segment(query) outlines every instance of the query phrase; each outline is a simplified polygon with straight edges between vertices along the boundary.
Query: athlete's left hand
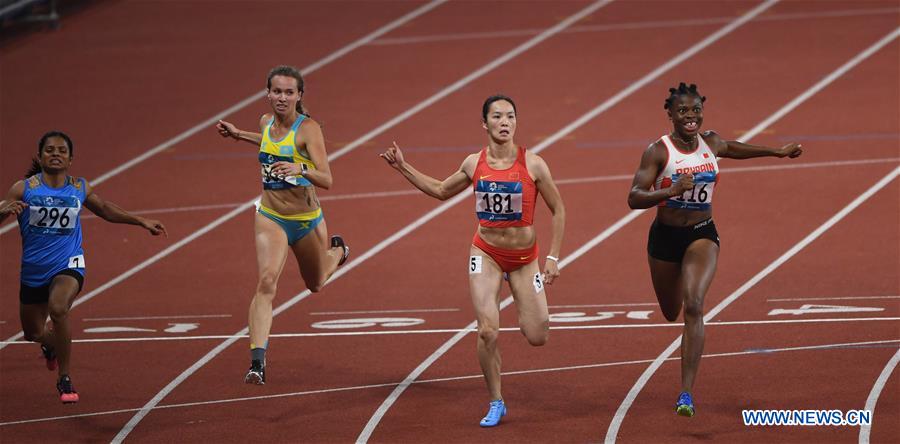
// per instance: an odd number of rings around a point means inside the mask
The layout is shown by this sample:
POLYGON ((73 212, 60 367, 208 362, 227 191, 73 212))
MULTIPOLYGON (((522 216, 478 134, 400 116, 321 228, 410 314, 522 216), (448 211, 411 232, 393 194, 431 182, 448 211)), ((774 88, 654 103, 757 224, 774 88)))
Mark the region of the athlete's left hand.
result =
POLYGON ((168 237, 166 229, 160 221, 148 219, 140 218, 141 226, 149 231, 152 235, 156 236, 162 234, 168 237))
POLYGON ((544 268, 543 277, 545 285, 552 285, 555 280, 560 274, 557 262, 549 259, 545 260, 544 268))
POLYGON ((282 161, 273 163, 271 168, 272 174, 280 178, 291 176, 300 176, 302 172, 302 169, 299 163, 294 163, 282 161))
POLYGON ((790 143, 777 150, 777 156, 781 158, 786 157, 794 158, 799 157, 802 153, 802 145, 795 143, 790 143))

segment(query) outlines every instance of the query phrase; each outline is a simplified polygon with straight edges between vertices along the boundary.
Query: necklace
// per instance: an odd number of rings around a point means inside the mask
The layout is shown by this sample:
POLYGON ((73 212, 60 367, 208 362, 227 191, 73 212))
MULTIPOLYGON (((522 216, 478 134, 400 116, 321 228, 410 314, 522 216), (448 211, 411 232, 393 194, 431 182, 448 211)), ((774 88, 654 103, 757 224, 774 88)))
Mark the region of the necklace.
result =
POLYGON ((677 141, 681 142, 682 145, 691 149, 695 148, 696 137, 692 138, 689 140, 685 140, 677 136, 676 136, 674 132, 673 132, 671 133, 670 134, 670 138, 677 141))

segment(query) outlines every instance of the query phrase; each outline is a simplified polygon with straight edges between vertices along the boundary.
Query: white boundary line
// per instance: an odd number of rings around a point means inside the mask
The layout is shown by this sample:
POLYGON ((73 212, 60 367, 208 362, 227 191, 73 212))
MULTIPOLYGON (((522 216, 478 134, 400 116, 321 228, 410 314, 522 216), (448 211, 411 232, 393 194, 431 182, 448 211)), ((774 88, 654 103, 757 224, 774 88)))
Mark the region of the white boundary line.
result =
MULTIPOLYGON (((896 177, 900 171, 899 166, 862 194, 814 231, 731 294, 704 316, 704 322, 708 322, 732 302, 757 283, 835 224, 896 177)), ((749 131, 742 137, 746 139, 751 138, 794 109, 813 95, 895 39, 900 35, 900 26, 893 31, 837 69, 790 102, 777 112, 749 131)), ((614 443, 625 415, 639 393, 662 363, 663 359, 671 354, 681 342, 681 335, 670 346, 659 355, 658 360, 649 366, 636 382, 618 408, 608 428, 605 438, 607 444, 614 443)))
MULTIPOLYGON (((334 161, 358 147, 371 138, 380 134, 427 107, 487 73, 555 34, 569 24, 609 4, 612 0, 598 0, 575 15, 552 27, 543 33, 525 42, 449 86, 445 88, 373 130, 360 137, 341 149, 328 156, 329 161, 334 161)), ((166 257, 183 246, 200 237, 243 212, 252 208, 259 196, 255 197, 168 247, 90 292, 76 299, 73 307, 82 304, 140 271, 166 257)), ((4 342, 21 339, 24 335, 21 331, 4 342)), ((421 219, 425 222, 433 217, 429 213, 421 219)), ((340 269, 333 277, 333 279, 343 274, 340 269)), ((0 351, 6 346, 0 343, 0 351)), ((415 227, 404 232, 412 231, 415 227)), ((302 296, 297 301, 306 297, 302 296)))
MULTIPOLYGON (((589 33, 622 30, 653 29, 660 29, 676 27, 692 27, 727 23, 736 18, 732 16, 701 19, 627 22, 604 25, 597 25, 577 26, 565 31, 566 34, 577 33, 589 33)), ((437 34, 407 37, 378 39, 370 43, 370 46, 405 45, 412 44, 480 39, 519 37, 537 34, 540 30, 528 29, 487 32, 479 32, 448 34, 437 34)), ((872 9, 855 9, 806 13, 796 13, 774 14, 757 18, 759 22, 797 20, 804 19, 833 18, 900 13, 900 8, 874 8, 872 9)))
POLYGON ((231 314, 211 314, 207 315, 171 315, 153 316, 131 317, 112 317, 90 318, 83 318, 82 321, 107 321, 130 320, 154 320, 185 319, 216 318, 224 318, 231 317, 231 314))
MULTIPOLYGON (((165 405, 158 405, 152 409, 157 410, 262 400, 304 396, 396 386, 399 383, 382 383, 366 385, 342 387, 236 398, 232 398, 165 405)), ((729 357, 797 351, 841 349, 884 344, 900 343, 899 340, 889 340, 826 344, 770 349, 765 351, 751 350, 703 355, 703 358, 729 357)), ((514 376, 553 372, 569 371, 629 365, 651 363, 650 359, 642 360, 618 361, 549 368, 543 368, 503 372, 502 376, 514 376)), ((0 423, 0 427, 25 424, 56 421, 79 418, 103 416, 134 412, 139 411, 137 408, 108 411, 11 421, 0 423)), ((437 378, 415 381, 414 384, 426 384, 458 381, 482 378, 482 374, 437 378)), ((674 361, 679 358, 670 358, 666 361, 674 361)))
MULTIPOLYGON (((867 399, 864 409, 870 412, 874 415, 876 404, 879 397, 891 374, 900 362, 900 350, 898 350, 884 367, 872 388, 867 399)), ((869 444, 871 429, 871 424, 864 424, 860 426, 859 439, 859 444, 869 444)))
MULTIPOLYGON (((265 97, 266 91, 261 90, 176 136, 135 157, 90 181, 92 185, 96 186, 153 156, 181 142, 203 130, 209 130, 217 121, 226 117, 265 97)), ((383 35, 422 15, 448 0, 434 0, 425 4, 332 53, 301 70, 304 76, 314 72, 360 47, 368 44, 383 35)), ((0 235, 13 229, 18 224, 14 221, 0 228, 0 235)))
POLYGON ((442 309, 401 309, 379 310, 368 310, 346 311, 315 312, 311 312, 310 315, 333 315, 356 314, 374 314, 397 313, 412 313, 435 312, 456 312, 461 310, 458 308, 444 308, 442 309))
MULTIPOLYGON (((310 338, 356 336, 413 335, 424 334, 473 333, 477 331, 474 327, 464 329, 434 329, 388 330, 339 331, 270 334, 269 338, 310 338)), ((725 326, 747 326, 781 324, 805 324, 824 323, 900 321, 900 317, 848 317, 844 318, 784 319, 778 319, 747 321, 713 321, 705 324, 706 327, 725 326)), ((94 338, 73 340, 72 343, 109 343, 214 340, 230 339, 234 335, 196 335, 192 336, 124 337, 108 338, 94 338)), ((562 323, 550 327, 551 330, 603 330, 626 329, 667 328, 680 328, 684 325, 678 323, 626 324, 607 324, 573 325, 562 323)), ((503 327, 498 331, 515 333, 521 330, 517 327, 503 327)), ((10 345, 31 345, 29 342, 16 341, 6 343, 10 345)), ((249 335, 245 334, 240 338, 247 339, 249 335)))
POLYGON ((798 298, 787 298, 771 299, 767 299, 768 302, 799 301, 809 301, 832 300, 860 300, 883 299, 900 299, 900 296, 853 296, 849 297, 820 297, 798 298))
MULTIPOLYGON (((721 28, 698 43, 658 67, 612 97, 544 141, 533 150, 537 152, 569 134, 655 79, 752 19, 775 4, 778 0, 768 0, 743 15, 738 19, 721 28)), ((413 381, 468 333, 460 332, 449 339, 416 367, 388 396, 372 415, 357 439, 357 443, 366 443, 381 420, 390 408, 413 381)), ((586 244, 575 251, 559 263, 560 270, 640 215, 645 210, 633 210, 586 244)), ((514 301, 511 296, 500 302, 500 310, 504 309, 514 301)), ((471 329, 477 327, 474 320, 465 329, 471 329)))
MULTIPOLYGON (((414 114, 413 110, 420 110, 442 98, 516 56, 556 34, 562 30, 610 3, 613 0, 599 0, 560 22, 539 35, 529 40, 429 98, 392 120, 335 153, 335 158, 360 145, 366 138, 373 137, 414 114)), ((138 412, 131 418, 113 439, 112 443, 121 443, 150 410, 155 406, 182 382, 246 333, 249 329, 245 328, 212 350, 188 368, 161 390, 138 412)), ((445 211, 463 198, 468 197, 464 192, 453 199, 434 209, 384 240, 334 273, 329 282, 339 278, 406 235, 445 211)), ((309 290, 305 290, 273 310, 273 318, 312 294, 309 290)))

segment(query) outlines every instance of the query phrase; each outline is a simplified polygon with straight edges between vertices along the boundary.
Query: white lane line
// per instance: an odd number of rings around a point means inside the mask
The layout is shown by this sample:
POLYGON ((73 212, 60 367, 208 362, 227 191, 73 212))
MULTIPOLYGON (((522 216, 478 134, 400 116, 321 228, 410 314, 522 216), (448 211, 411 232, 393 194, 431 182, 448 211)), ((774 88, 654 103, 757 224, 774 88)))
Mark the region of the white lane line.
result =
MULTIPOLYGON (((443 89, 382 125, 360 137, 341 149, 329 155, 329 161, 334 161, 358 147, 373 137, 400 123, 431 104, 457 90, 539 43, 557 33, 566 26, 610 3, 613 0, 601 0, 592 4, 575 15, 550 28, 544 33, 525 42, 509 52, 485 65, 451 85, 443 89)), ((259 196, 255 196, 234 209, 153 256, 76 300, 73 307, 83 304, 110 287, 114 286, 147 267, 169 255, 189 243, 253 207, 259 196)), ((21 331, 7 341, 20 339, 24 336, 21 331)), ((415 11, 403 17, 413 18, 415 11)), ((0 350, 6 346, 0 343, 0 350)), ((425 215, 426 220, 431 218, 425 215)), ((341 275, 340 271, 335 276, 341 275)), ((384 33, 380 31, 375 33, 384 33)))
MULTIPOLYGON (((461 329, 429 329, 395 330, 334 331, 307 333, 289 333, 271 334, 269 338, 310 338, 356 336, 412 335, 425 334, 475 333, 476 329, 473 327, 461 329)), ((743 321, 714 321, 704 324, 708 327, 723 326, 747 326, 779 324, 809 324, 828 323, 900 321, 900 317, 847 317, 841 318, 790 319, 743 321)), ((75 343, 109 343, 214 340, 230 339, 233 335, 195 335, 193 336, 133 337, 77 339, 71 342, 75 343)), ((628 329, 664 328, 682 328, 683 324, 675 323, 638 324, 627 324, 557 325, 550 326, 550 330, 605 330, 628 329)), ((498 331, 515 333, 521 330, 517 327, 502 327, 498 331)), ((28 342, 17 341, 8 343, 8 345, 30 345, 28 342)), ((249 338, 246 333, 240 338, 249 338)))
MULTIPOLYGON (((872 388, 867 399, 864 410, 870 411, 874 418, 874 413, 877 401, 891 374, 900 362, 900 350, 898 350, 884 367, 872 388)), ((864 424, 860 426, 859 440, 859 444, 869 444, 871 429, 871 424, 864 424)))
MULTIPOLYGON (((746 283, 730 295, 704 317, 704 322, 708 322, 718 313, 760 280, 811 242, 897 176, 900 168, 894 170, 840 211, 746 283)), ((892 32, 862 52, 818 82, 812 87, 790 102, 777 112, 759 124, 742 136, 742 140, 748 140, 767 128, 776 121, 794 109, 813 95, 895 39, 900 35, 900 26, 892 32)), ((658 360, 649 366, 636 382, 620 405, 608 428, 605 440, 606 444, 614 443, 625 416, 637 395, 659 367, 663 359, 671 354, 679 346, 681 339, 680 335, 669 347, 660 354, 658 360)))
MULTIPOLYGON (((820 226, 737 289, 711 310, 704 317, 704 322, 709 322, 729 305, 807 246, 893 180, 900 174, 900 166, 880 180, 820 226)), ((681 335, 671 343, 643 373, 635 383, 618 408, 606 434, 605 440, 607 444, 614 443, 624 418, 637 396, 665 359, 671 355, 681 344, 681 335)))
MULTIPOLYGON (((191 407, 220 404, 305 396, 332 393, 389 387, 398 385, 398 383, 381 383, 377 384, 331 388, 246 397, 163 405, 155 406, 154 410, 191 407)), ((651 359, 643 360, 618 361, 590 364, 502 372, 502 376, 512 376, 529 375, 541 373, 569 371, 650 363, 651 359)), ((900 340, 883 340, 860 342, 827 344, 771 349, 764 351, 768 353, 800 351, 840 349, 900 343, 900 340)), ((21 420, 0 423, 0 427, 14 425, 65 420, 88 417, 107 416, 138 411, 138 408, 127 409, 21 420)), ((418 380, 413 384, 428 384, 459 381, 483 378, 481 374, 418 380)), ((710 354, 703 355, 704 359, 719 357, 728 357, 761 354, 757 349, 747 351, 710 354)), ((670 358, 666 361, 674 361, 679 358, 670 358)))
MULTIPOLYGON (((874 158, 850 160, 812 162, 739 167, 724 167, 719 170, 727 174, 798 169, 838 167, 861 165, 893 163, 900 162, 900 157, 887 157, 883 158, 874 158)), ((416 189, 406 189, 402 190, 339 194, 318 197, 320 201, 328 201, 349 200, 421 195, 420 191, 416 189)), ((232 209, 243 205, 243 203, 225 203, 216 204, 148 209, 131 211, 132 214, 142 215, 212 210, 217 209, 232 209)), ((559 179, 555 179, 556 185, 565 185, 624 180, 633 180, 633 174, 620 174, 618 175, 605 175, 559 179)), ((82 221, 99 218, 91 213, 81 216, 82 221)))
POLYGON ((548 308, 584 308, 607 307, 621 307, 644 306, 657 306, 657 303, 611 303, 609 304, 590 304, 568 305, 548 305, 548 308))
POLYGON ((404 309, 382 310, 372 310, 350 311, 340 311, 318 312, 311 312, 310 315, 332 315, 355 314, 372 314, 395 313, 420 313, 443 312, 457 312, 461 310, 458 308, 447 308, 443 309, 404 309))
MULTIPOLYGON (((470 82, 489 71, 497 67, 500 61, 504 62, 558 33, 562 30, 610 3, 613 0, 600 0, 590 5, 507 53, 426 100, 412 108, 419 110, 451 92, 462 87, 466 82, 470 82)), ((143 418, 147 413, 184 380, 249 331, 245 328, 215 348, 183 372, 153 397, 142 410, 135 414, 113 439, 113 443, 120 443, 143 418)), ((381 242, 334 273, 331 280, 339 278, 390 245, 406 236, 410 232, 432 219, 466 196, 463 192, 452 200, 434 209, 381 242)), ((335 158, 364 143, 364 139, 379 134, 391 127, 385 124, 335 153, 335 158)), ((273 317, 288 309, 311 294, 307 289, 273 310, 273 317)), ((394 125, 414 114, 406 112, 388 122, 394 125)), ((247 208, 254 203, 249 201, 247 208)))
MULTIPOLYGON (((564 137, 621 101, 639 89, 739 27, 775 4, 778 0, 769 0, 746 13, 738 19, 715 32, 685 51, 680 53, 617 94, 545 140, 534 149, 537 152, 564 137)), ((356 442, 367 442, 385 414, 412 382, 434 362, 444 354, 467 334, 460 332, 449 339, 410 373, 404 380, 382 403, 373 414, 358 437, 356 442)), ((558 264, 562 268, 639 216, 645 210, 633 210, 599 235, 564 259, 558 264)), ((511 296, 500 302, 500 310, 504 309, 514 301, 511 296)), ((475 328, 476 322, 472 321, 466 329, 475 328)))
POLYGON ((130 320, 140 320, 177 319, 222 318, 227 318, 233 316, 230 314, 212 314, 208 315, 176 315, 154 316, 132 317, 113 317, 85 318, 81 321, 107 321, 130 320))
POLYGON ((789 298, 767 299, 767 301, 771 302, 794 301, 812 301, 835 300, 861 300, 884 299, 900 299, 900 296, 855 296, 851 297, 820 297, 798 298, 789 298))
MULTIPOLYGON (((654 29, 676 27, 692 27, 708 25, 723 24, 732 21, 736 17, 713 17, 715 18, 676 20, 629 22, 601 25, 574 26, 563 33, 589 33, 622 30, 654 29)), ((370 43, 371 46, 398 45, 478 39, 482 40, 486 39, 525 36, 537 34, 541 30, 529 29, 520 29, 516 30, 427 35, 419 36, 378 39, 370 43)), ((890 14, 900 12, 900 8, 873 8, 871 9, 855 9, 806 13, 795 13, 773 14, 757 18, 759 22, 845 17, 890 14)))
MULTIPOLYGON (((90 181, 92 185, 96 186, 153 156, 177 144, 203 130, 209 130, 217 121, 226 117, 265 97, 266 91, 261 90, 235 104, 161 144, 135 157, 90 181)), ((366 45, 381 36, 397 28, 435 8, 448 0, 433 0, 389 23, 302 69, 301 73, 305 76, 314 72, 360 47, 366 45)), ((13 222, 0 228, 0 235, 13 229, 17 224, 13 222)))

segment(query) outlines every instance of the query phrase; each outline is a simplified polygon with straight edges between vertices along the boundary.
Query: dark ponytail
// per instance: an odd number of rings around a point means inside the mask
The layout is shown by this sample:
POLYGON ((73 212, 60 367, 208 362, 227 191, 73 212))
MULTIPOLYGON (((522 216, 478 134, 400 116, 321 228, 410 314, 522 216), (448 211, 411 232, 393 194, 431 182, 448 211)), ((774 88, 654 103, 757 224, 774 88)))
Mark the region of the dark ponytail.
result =
POLYGON ((27 178, 39 173, 42 171, 41 165, 39 159, 42 150, 47 140, 52 137, 59 137, 65 140, 68 147, 70 157, 74 157, 74 147, 73 143, 68 135, 60 131, 49 131, 41 137, 38 144, 37 154, 38 155, 32 158, 32 163, 24 177, 27 178))

